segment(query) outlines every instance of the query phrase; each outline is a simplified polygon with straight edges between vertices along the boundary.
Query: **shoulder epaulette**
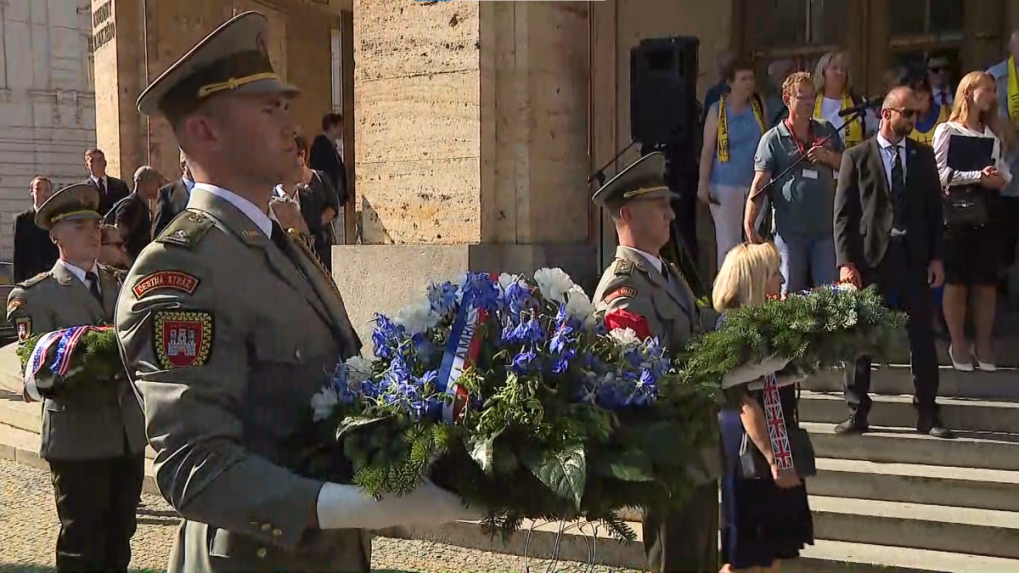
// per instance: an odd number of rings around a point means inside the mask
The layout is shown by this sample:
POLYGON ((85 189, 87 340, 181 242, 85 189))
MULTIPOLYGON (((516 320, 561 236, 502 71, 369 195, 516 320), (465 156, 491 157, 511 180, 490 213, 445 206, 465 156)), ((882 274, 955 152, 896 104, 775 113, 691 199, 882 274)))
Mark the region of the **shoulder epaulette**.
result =
POLYGON ((23 288, 29 288, 41 282, 52 275, 52 271, 47 271, 39 274, 16 285, 23 288))
POLYGON ((126 278, 127 272, 121 269, 111 266, 107 265, 99 264, 99 268, 104 271, 114 276, 117 280, 122 281, 126 278))
POLYGON ((620 258, 616 259, 616 263, 614 269, 615 275, 630 275, 633 271, 634 265, 630 260, 620 258))
POLYGON ((172 220, 155 240, 160 243, 174 245, 190 249, 195 247, 215 224, 211 218, 200 212, 185 210, 172 220))

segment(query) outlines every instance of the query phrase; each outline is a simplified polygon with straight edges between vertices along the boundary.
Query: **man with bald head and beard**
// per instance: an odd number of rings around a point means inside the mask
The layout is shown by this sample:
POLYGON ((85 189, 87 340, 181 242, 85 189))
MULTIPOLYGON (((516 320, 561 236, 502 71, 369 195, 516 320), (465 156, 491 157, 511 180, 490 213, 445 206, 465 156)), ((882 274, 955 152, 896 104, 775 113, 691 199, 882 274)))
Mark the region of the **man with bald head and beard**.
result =
MULTIPOLYGON (((898 87, 889 92, 882 106, 880 131, 875 137, 845 152, 840 166, 833 221, 840 280, 861 287, 876 285, 888 305, 904 310, 908 314, 907 328, 910 344, 911 367, 915 389, 914 404, 918 411, 917 432, 941 438, 951 438, 953 433, 941 424, 936 403, 939 379, 932 321, 932 288, 940 287, 944 280, 942 260, 942 235, 943 219, 938 169, 932 149, 908 139, 919 113, 919 102, 910 87, 898 87)), ((845 394, 851 416, 835 428, 836 434, 867 432, 871 401, 867 395, 870 383, 871 359, 863 355, 853 367, 846 367, 845 394)))

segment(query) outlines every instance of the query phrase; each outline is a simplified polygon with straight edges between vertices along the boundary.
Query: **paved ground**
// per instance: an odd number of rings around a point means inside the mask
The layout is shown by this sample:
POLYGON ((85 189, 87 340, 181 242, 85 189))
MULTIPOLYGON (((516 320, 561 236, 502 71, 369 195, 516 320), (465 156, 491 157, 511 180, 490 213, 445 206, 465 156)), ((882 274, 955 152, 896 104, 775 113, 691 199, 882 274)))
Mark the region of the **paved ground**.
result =
MULTIPOLYGON (((42 573, 52 571, 54 542, 58 527, 53 501, 52 488, 47 471, 0 459, 0 573, 42 573)), ((509 573, 525 571, 522 557, 478 551, 424 541, 377 538, 373 544, 373 567, 379 570, 456 573, 464 572, 509 573)), ((132 541, 133 554, 132 569, 163 571, 178 518, 159 496, 144 495, 138 514, 139 528, 132 541)), ((553 570, 562 573, 610 573, 608 568, 597 567, 593 569, 579 563, 561 563, 553 570)), ((549 562, 530 561, 530 573, 543 573, 548 571, 549 562)), ((635 573, 613 569, 611 573, 635 573)))

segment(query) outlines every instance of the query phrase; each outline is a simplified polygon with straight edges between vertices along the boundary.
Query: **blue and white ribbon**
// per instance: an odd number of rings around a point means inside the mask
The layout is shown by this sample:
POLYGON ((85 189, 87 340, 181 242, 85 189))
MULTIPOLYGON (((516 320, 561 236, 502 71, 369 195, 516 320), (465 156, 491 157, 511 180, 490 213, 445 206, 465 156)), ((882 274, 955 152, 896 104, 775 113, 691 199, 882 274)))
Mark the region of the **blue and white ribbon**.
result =
POLYGON ((63 331, 54 331, 45 334, 38 340, 28 361, 27 361, 23 380, 24 384, 23 396, 26 402, 39 401, 44 400, 39 393, 36 383, 36 375, 43 365, 49 350, 56 341, 60 338, 63 331))
POLYGON ((448 396, 443 408, 443 418, 448 423, 453 423, 458 419, 467 400, 467 392, 456 382, 466 369, 474 365, 481 348, 481 327, 487 316, 487 311, 475 304, 473 294, 469 291, 465 291, 445 347, 442 362, 436 378, 437 389, 448 396))

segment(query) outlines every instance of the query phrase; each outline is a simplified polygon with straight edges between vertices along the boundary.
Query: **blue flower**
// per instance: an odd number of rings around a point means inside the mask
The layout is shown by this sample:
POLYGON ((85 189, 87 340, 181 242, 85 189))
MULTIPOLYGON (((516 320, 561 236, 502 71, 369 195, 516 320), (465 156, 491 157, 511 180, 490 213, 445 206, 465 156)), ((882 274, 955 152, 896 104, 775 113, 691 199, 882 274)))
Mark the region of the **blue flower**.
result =
POLYGON ((529 343, 533 345, 539 344, 545 340, 547 334, 537 319, 532 318, 523 322, 516 326, 508 326, 504 328, 502 335, 502 341, 510 343, 529 343))
POLYGON ((444 315, 453 311, 456 304, 456 296, 458 287, 449 282, 439 284, 433 284, 428 287, 428 297, 432 310, 438 314, 444 315))
POLYGON ((521 375, 527 373, 530 369, 532 362, 536 359, 537 355, 533 348, 519 353, 513 358, 511 366, 512 369, 516 374, 521 375))
POLYGON ((537 304, 531 290, 517 282, 514 282, 507 287, 504 297, 504 304, 508 309, 511 320, 515 324, 519 323, 521 313, 529 309, 535 308, 537 304))
POLYGON ((552 371, 557 374, 565 373, 569 368, 571 361, 575 358, 576 352, 574 349, 568 349, 557 356, 554 361, 552 371))
POLYGON ((488 311, 497 311, 499 303, 499 290, 488 274, 484 273, 469 273, 464 289, 465 298, 470 297, 470 303, 473 307, 482 308, 488 311))
POLYGON ((402 327, 392 322, 389 318, 382 314, 375 314, 375 325, 371 334, 375 355, 381 358, 386 359, 392 358, 399 347, 401 339, 404 335, 404 331, 402 327))

